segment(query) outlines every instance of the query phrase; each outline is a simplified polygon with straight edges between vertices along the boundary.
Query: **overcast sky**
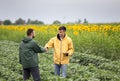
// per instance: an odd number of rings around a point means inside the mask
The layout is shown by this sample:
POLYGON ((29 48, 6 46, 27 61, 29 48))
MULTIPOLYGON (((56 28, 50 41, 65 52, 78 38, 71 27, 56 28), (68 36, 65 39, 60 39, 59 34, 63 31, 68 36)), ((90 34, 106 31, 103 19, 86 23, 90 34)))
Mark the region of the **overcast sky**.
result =
POLYGON ((54 20, 58 20, 62 22, 62 23, 78 21, 76 20, 81 19, 83 21, 85 17, 90 23, 101 22, 120 22, 120 0, 0 0, 0 20, 10 19, 11 20, 14 22, 16 19, 21 18, 25 19, 26 21, 29 18, 33 20, 40 20, 44 22, 45 23, 49 24, 53 22, 54 20))

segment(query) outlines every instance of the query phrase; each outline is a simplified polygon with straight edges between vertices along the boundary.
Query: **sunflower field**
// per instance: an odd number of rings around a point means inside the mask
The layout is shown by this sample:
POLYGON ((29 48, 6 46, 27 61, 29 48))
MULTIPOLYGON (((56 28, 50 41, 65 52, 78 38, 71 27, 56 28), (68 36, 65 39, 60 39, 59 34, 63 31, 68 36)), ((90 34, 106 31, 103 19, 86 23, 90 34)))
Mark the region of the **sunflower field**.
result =
MULTIPOLYGON (((54 50, 52 49, 50 50, 46 53, 39 54, 39 67, 42 81, 120 81, 120 31, 120 24, 86 24, 88 25, 82 24, 64 24, 64 25, 67 29, 66 34, 70 37, 72 38, 73 43, 75 51, 73 55, 72 55, 70 59, 70 63, 68 65, 67 78, 62 78, 53 74, 54 70, 53 58, 53 54, 54 50)), ((4 25, 0 25, 0 81, 23 81, 22 76, 22 68, 18 61, 18 56, 19 50, 18 52, 19 45, 21 41, 26 35, 26 31, 28 28, 32 28, 35 30, 36 34, 35 39, 34 39, 39 45, 43 46, 47 43, 49 39, 57 35, 58 31, 58 28, 62 25, 10 25, 6 26, 4 25)), ((32 81, 32 78, 27 81, 32 81)))

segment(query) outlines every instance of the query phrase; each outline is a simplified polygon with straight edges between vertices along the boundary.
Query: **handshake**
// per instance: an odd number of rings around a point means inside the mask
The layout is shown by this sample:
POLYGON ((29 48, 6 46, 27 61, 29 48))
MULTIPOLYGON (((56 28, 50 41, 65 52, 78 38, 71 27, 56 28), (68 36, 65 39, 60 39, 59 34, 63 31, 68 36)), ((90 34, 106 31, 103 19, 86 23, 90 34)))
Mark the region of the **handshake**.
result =
POLYGON ((45 51, 47 52, 48 51, 48 47, 44 47, 45 51))

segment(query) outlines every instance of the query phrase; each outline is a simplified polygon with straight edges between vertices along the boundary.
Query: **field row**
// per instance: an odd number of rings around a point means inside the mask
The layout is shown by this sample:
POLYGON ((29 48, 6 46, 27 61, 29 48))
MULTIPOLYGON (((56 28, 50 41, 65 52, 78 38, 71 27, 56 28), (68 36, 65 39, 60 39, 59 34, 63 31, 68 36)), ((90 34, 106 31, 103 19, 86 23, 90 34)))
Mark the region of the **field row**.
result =
MULTIPOLYGON (((66 79, 56 76, 53 74, 52 73, 54 72, 53 57, 53 50, 50 50, 49 52, 41 54, 39 54, 39 67, 41 75, 42 81, 120 81, 120 76, 119 78, 120 72, 120 61, 111 61, 110 59, 106 59, 102 57, 91 55, 90 55, 83 53, 75 52, 71 58, 70 63, 68 66, 68 71, 67 75, 68 75, 66 79)), ((22 68, 18 61, 18 53, 19 43, 14 42, 10 41, 0 41, 0 45, 3 45, 1 46, 0 47, 0 67, 0 81, 23 81, 22 78, 22 68)), ((32 81, 32 79, 31 79, 27 81, 32 81)))

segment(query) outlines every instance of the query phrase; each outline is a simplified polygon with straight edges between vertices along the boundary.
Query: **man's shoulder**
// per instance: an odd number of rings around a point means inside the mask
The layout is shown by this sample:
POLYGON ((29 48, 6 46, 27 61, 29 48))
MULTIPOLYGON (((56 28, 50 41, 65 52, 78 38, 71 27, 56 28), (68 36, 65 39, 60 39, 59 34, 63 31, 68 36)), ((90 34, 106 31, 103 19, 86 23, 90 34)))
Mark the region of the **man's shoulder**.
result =
POLYGON ((68 40, 72 40, 70 36, 69 38, 68 34, 66 37, 68 40))
POLYGON ((56 40, 57 39, 56 35, 55 37, 52 37, 51 40, 56 40))
POLYGON ((35 44, 39 43, 35 41, 36 40, 31 40, 30 43, 35 44))

